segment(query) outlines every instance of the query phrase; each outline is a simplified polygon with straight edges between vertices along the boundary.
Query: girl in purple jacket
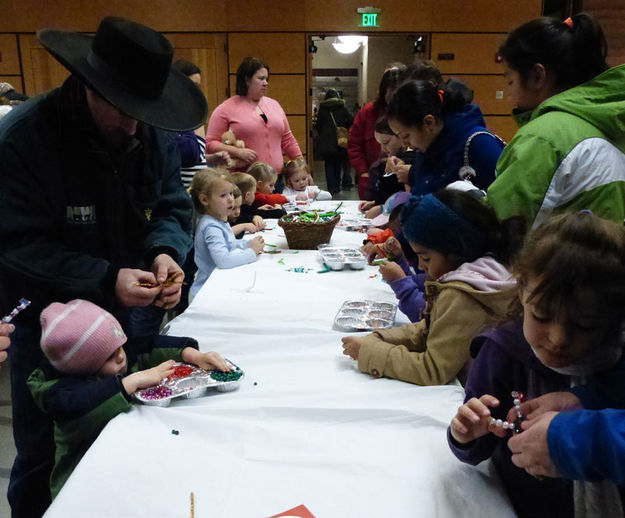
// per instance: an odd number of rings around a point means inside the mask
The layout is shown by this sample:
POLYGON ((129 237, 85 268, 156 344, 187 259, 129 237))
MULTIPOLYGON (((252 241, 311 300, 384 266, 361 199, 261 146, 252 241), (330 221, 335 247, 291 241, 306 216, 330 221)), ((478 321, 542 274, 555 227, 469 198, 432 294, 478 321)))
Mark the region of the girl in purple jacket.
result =
POLYGON ((517 392, 522 392, 528 400, 550 392, 561 391, 594 379, 607 384, 609 379, 620 379, 624 374, 614 375, 615 370, 625 371, 623 356, 624 341, 622 331, 625 320, 625 230, 621 226, 584 211, 555 217, 531 233, 513 268, 519 288, 519 317, 474 339, 471 352, 475 359, 467 379, 465 403, 458 411, 448 430, 448 440, 453 453, 464 462, 474 465, 491 458, 519 517, 624 516, 618 490, 611 482, 572 482, 560 479, 537 479, 512 463, 507 438, 513 433, 522 433, 521 419, 511 405, 519 405, 517 392))

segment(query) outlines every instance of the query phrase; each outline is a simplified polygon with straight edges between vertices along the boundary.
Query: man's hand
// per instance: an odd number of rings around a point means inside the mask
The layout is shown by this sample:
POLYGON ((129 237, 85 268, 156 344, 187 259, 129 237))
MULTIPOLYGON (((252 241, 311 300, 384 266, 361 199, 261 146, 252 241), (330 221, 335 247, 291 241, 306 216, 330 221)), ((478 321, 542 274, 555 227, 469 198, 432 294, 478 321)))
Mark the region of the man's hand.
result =
POLYGON ((180 299, 182 283, 184 279, 184 273, 180 267, 171 256, 164 254, 159 254, 154 260, 152 264, 152 270, 157 282, 161 288, 161 291, 153 304, 164 309, 170 309, 177 305, 180 299))
POLYGON ((138 269, 123 268, 119 270, 115 287, 115 292, 116 296, 121 303, 128 307, 140 307, 150 305, 161 292, 161 288, 157 283, 155 275, 151 272, 145 271, 138 269))
POLYGON ((511 460, 516 466, 525 469, 531 476, 537 476, 560 477, 561 475, 552 461, 549 452, 547 438, 547 434, 549 426, 552 420, 557 414, 557 412, 547 412, 534 419, 525 421, 521 423, 522 433, 516 434, 508 440, 508 446, 512 453, 511 460))

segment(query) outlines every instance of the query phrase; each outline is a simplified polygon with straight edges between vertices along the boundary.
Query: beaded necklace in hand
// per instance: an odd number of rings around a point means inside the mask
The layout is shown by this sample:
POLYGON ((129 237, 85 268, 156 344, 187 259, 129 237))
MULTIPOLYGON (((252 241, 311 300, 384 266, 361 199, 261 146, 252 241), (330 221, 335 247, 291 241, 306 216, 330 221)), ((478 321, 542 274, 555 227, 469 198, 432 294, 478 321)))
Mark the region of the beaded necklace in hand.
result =
POLYGON ((519 433, 522 431, 521 426, 521 422, 525 419, 521 411, 520 406, 524 399, 524 393, 517 391, 512 391, 511 394, 513 401, 514 407, 517 413, 517 418, 512 422, 504 421, 500 419, 490 418, 489 424, 505 429, 509 429, 514 433, 519 433))

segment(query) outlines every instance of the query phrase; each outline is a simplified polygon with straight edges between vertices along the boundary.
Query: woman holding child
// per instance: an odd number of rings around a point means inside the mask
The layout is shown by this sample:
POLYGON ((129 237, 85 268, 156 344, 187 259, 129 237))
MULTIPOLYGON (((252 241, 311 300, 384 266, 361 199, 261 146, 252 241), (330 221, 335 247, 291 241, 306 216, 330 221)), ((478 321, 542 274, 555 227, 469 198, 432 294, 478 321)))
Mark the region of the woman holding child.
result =
MULTIPOLYGON (((258 161, 268 164, 281 174, 283 166, 283 153, 291 159, 301 158, 302 153, 298 144, 292 133, 285 113, 279 102, 266 96, 269 78, 269 67, 258 58, 246 57, 238 67, 236 79, 236 95, 221 103, 213 112, 209 121, 206 136, 206 146, 208 154, 226 150, 231 156, 246 164, 240 170, 244 170, 251 164, 258 161), (232 130, 238 140, 243 140, 246 146, 242 148, 222 142, 222 133, 232 130)), ((281 192, 283 183, 279 180, 275 191, 281 192)))

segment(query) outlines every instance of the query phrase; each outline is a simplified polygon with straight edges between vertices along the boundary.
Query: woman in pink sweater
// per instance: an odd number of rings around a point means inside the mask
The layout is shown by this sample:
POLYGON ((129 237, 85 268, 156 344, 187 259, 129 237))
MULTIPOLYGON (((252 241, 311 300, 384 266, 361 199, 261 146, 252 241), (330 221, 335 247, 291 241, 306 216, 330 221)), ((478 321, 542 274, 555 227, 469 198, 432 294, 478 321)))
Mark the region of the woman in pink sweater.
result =
POLYGON ((301 158, 302 153, 298 144, 292 133, 285 112, 277 101, 265 96, 268 85, 269 67, 257 58, 247 57, 242 62, 237 71, 236 88, 236 95, 226 100, 213 111, 209 121, 206 137, 206 148, 208 153, 227 151, 231 156, 239 159, 245 163, 244 171, 251 163, 259 161, 269 164, 280 174, 283 167, 283 153, 291 159, 301 158), (229 129, 233 131, 237 139, 245 141, 245 148, 239 148, 225 144, 221 140, 223 133, 229 129))

